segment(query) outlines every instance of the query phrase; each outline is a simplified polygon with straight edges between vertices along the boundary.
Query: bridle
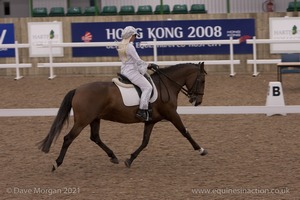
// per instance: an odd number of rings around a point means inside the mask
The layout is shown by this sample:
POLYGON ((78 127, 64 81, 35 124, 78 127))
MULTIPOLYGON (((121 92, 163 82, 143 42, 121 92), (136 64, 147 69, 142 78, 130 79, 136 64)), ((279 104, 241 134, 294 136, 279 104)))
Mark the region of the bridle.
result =
MULTIPOLYGON (((159 76, 159 79, 162 80, 160 76, 161 75, 165 76, 166 78, 179 87, 180 87, 180 92, 182 93, 190 99, 200 95, 204 96, 204 92, 197 92, 198 90, 198 88, 201 84, 201 77, 204 76, 205 76, 206 72, 201 72, 201 70, 200 68, 198 72, 197 70, 197 77, 193 84, 191 89, 190 90, 190 91, 183 86, 181 85, 171 78, 166 74, 164 73, 158 68, 159 69, 153 70, 153 71, 157 72, 159 76)), ((165 84, 163 83, 165 86, 167 88, 165 84)), ((169 93, 168 94, 169 96, 169 93)))
POLYGON ((204 92, 197 92, 198 90, 198 88, 201 84, 201 79, 202 81, 201 77, 204 76, 204 73, 201 73, 200 70, 197 73, 197 77, 193 84, 192 88, 191 89, 188 93, 185 93, 185 95, 189 98, 190 98, 201 95, 202 97, 204 94, 204 92))

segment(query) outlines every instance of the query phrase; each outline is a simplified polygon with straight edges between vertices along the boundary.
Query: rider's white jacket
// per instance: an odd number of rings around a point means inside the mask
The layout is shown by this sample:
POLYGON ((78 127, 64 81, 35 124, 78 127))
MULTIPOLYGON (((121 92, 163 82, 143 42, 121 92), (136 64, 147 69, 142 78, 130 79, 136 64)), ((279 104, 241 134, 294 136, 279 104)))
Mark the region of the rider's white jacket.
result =
POLYGON ((127 44, 126 52, 126 56, 127 58, 122 59, 121 72, 121 74, 125 75, 130 81, 136 85, 141 88, 142 92, 141 100, 140 101, 140 109, 148 109, 148 102, 150 98, 152 87, 151 85, 143 75, 147 72, 148 63, 147 63, 140 58, 135 48, 132 43, 127 44))
POLYGON ((144 62, 139 56, 135 48, 132 43, 129 43, 127 46, 126 50, 127 60, 123 60, 122 62, 121 69, 121 74, 125 75, 126 76, 130 79, 138 72, 143 75, 146 73, 148 65, 148 63, 144 62))

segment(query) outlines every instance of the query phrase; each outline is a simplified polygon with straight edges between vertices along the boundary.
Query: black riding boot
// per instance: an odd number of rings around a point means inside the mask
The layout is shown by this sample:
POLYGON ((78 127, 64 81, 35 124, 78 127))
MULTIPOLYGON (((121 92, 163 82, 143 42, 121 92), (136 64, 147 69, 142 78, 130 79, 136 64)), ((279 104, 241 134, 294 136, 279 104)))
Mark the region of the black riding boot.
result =
POLYGON ((150 115, 148 110, 138 109, 137 114, 136 112, 136 117, 142 121, 150 121, 151 119, 150 120, 150 115))

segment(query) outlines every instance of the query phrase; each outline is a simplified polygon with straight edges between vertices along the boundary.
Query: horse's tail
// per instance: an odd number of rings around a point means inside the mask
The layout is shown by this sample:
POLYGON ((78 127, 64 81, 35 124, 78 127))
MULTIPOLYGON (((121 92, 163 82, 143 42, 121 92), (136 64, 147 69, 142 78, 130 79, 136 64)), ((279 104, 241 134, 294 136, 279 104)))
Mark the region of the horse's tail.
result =
POLYGON ((66 121, 68 122, 69 116, 72 106, 72 100, 74 96, 75 92, 75 88, 74 90, 69 91, 64 98, 58 111, 58 113, 54 121, 48 134, 39 144, 39 150, 40 148, 43 152, 48 153, 50 149, 52 143, 54 139, 57 139, 66 121))

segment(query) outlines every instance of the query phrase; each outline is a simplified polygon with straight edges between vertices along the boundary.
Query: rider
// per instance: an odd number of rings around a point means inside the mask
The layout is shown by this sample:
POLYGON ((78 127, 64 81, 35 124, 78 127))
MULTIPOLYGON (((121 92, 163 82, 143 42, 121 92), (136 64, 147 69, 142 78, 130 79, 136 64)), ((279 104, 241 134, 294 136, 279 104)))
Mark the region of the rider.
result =
POLYGON ((150 64, 147 63, 140 58, 133 44, 133 42, 138 34, 136 29, 132 26, 127 26, 122 32, 122 40, 118 46, 117 50, 119 57, 122 61, 121 70, 121 74, 127 77, 132 83, 136 85, 141 89, 142 93, 140 101, 139 108, 136 114, 136 117, 143 121, 147 121, 151 120, 150 115, 148 108, 149 101, 151 94, 152 90, 152 86, 149 82, 144 76, 148 69, 157 69, 158 67, 157 65, 152 63, 150 64))

